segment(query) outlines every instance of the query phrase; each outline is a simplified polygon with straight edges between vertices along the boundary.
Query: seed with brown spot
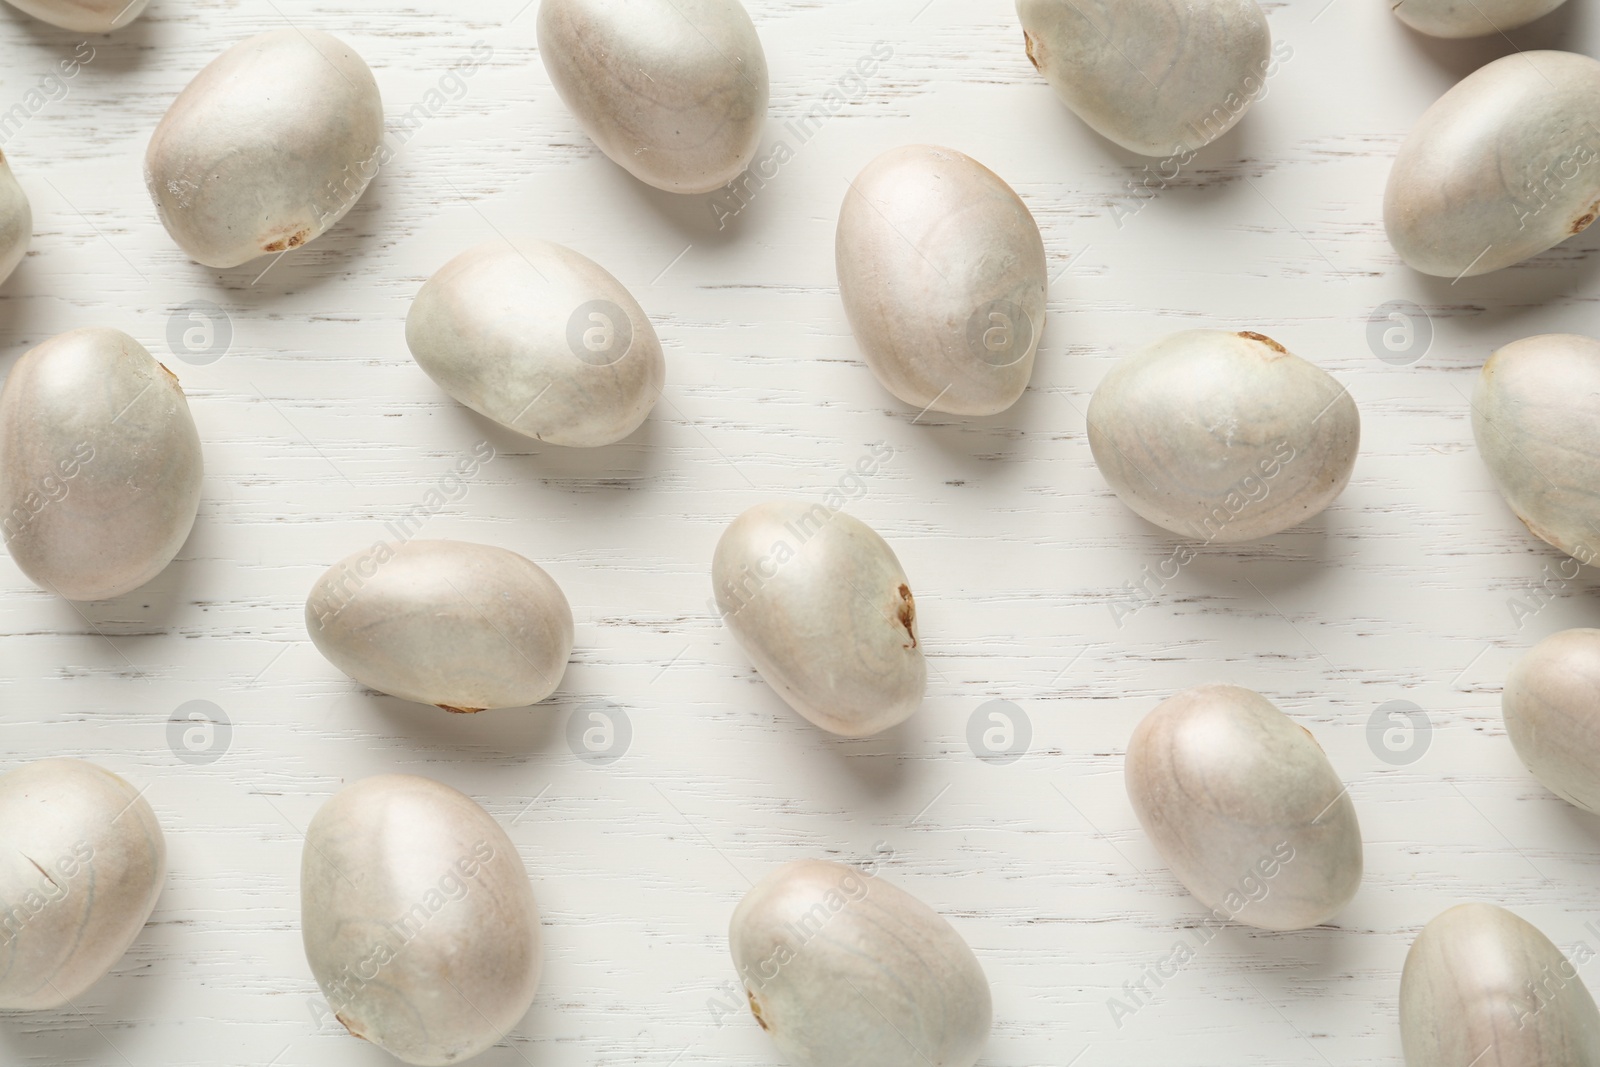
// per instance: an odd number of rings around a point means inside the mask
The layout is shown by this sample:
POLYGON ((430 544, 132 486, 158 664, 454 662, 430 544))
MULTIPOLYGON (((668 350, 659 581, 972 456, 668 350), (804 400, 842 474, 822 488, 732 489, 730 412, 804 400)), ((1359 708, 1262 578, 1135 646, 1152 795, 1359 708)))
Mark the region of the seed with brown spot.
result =
POLYGON ((1596 218, 1596 212, 1592 210, 1579 217, 1573 224, 1570 232, 1575 235, 1582 232, 1592 224, 1596 218))
POLYGON ((1558 545, 1557 535, 1552 531, 1544 526, 1529 519, 1513 509, 1513 513, 1524 524, 1533 535, 1546 542, 1553 545, 1558 545))
POLYGON ((1204 539, 1207 543, 1247 541, 1281 532, 1326 509, 1350 477, 1359 447, 1359 411, 1346 390, 1326 372, 1257 333, 1201 330, 1173 334, 1118 362, 1096 388, 1087 411, 1088 442, 1096 464, 1118 497, 1142 517, 1181 537, 1204 539))
POLYGON ((983 1052, 992 1023, 992 996, 980 963, 957 931, 934 910, 896 886, 842 864, 804 859, 778 868, 743 896, 728 925, 729 949, 747 991, 758 981, 761 995, 780 1006, 774 1019, 763 1019, 753 996, 752 1009, 779 1054, 776 1059, 793 1067, 971 1067, 983 1052), (774 966, 773 946, 792 945, 798 931, 804 940, 800 964, 774 966), (826 936, 816 936, 819 917, 826 926, 826 936))
POLYGON ((760 503, 736 517, 720 538, 712 562, 712 582, 720 615, 763 678, 800 714, 827 731, 847 737, 868 737, 906 721, 920 706, 926 687, 926 664, 913 632, 915 613, 907 575, 887 543, 865 523, 825 504, 793 499, 760 503), (771 569, 773 545, 781 540, 792 547, 798 537, 804 562, 780 563, 778 572, 771 569))
POLYGON ((1035 39, 1034 63, 1065 104, 1099 134, 1139 154, 1162 158, 1184 149, 1195 150, 1223 135, 1245 113, 1260 90, 1247 91, 1271 66, 1271 36, 1266 15, 1253 0, 1206 0, 1180 3, 1173 0, 1116 0, 1088 3, 1071 0, 1013 0, 1019 25, 1035 39), (1213 108, 1227 99, 1226 108, 1213 108))
POLYGON ((179 384, 137 340, 113 329, 85 328, 58 335, 35 348, 15 364, 0 395, 0 515, 7 516, 7 542, 16 564, 42 587, 69 599, 88 601, 120 596, 148 583, 174 559, 192 530, 201 496, 203 459, 200 439, 179 384), (91 450, 93 458, 71 482, 75 508, 28 509, 36 487, 53 485, 63 469, 61 458, 73 453, 87 459, 81 449, 91 450), (18 528, 10 516, 32 516, 18 528))
POLYGON ((899 611, 899 621, 911 637, 911 648, 917 647, 917 639, 913 627, 915 619, 915 602, 908 585, 901 584, 898 591, 902 601, 899 611))
POLYGON ((747 996, 751 1012, 763 1030, 769 1030, 770 1028, 763 1016, 759 1002, 753 992, 747 989, 747 996))
POLYGON ((353 1024, 341 1014, 336 1013, 335 1017, 347 1030, 353 1036, 362 1040, 368 1040, 368 1038, 353 1024))
POLYGON ((1251 331, 1240 331, 1238 335, 1247 339, 1266 345, 1279 354, 1288 355, 1287 351, 1282 345, 1271 338, 1259 333, 1251 331))
POLYGON ((270 31, 239 42, 200 71, 172 103, 149 140, 144 171, 163 226, 189 256, 209 267, 228 268, 306 244, 338 220, 365 190, 385 134, 381 94, 368 66, 348 44, 321 32, 299 26, 270 31), (338 204, 329 203, 328 190, 339 186, 338 204))
POLYGON ((1028 57, 1035 68, 1042 71, 1039 55, 1040 43, 1032 32, 1025 30, 1025 38, 1026 50, 1028 57))

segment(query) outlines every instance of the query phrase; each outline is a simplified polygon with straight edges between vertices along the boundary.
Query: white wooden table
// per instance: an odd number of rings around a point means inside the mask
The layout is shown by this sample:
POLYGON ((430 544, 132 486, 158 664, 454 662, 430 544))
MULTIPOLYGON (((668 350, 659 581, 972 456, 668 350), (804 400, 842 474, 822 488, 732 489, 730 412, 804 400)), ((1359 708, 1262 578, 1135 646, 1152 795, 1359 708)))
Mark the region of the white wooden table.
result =
POLYGON ((1389 160, 1414 119, 1457 78, 1517 45, 1600 53, 1600 18, 1581 0, 1507 41, 1433 42, 1406 31, 1378 0, 1270 4, 1273 33, 1294 50, 1245 121, 1146 204, 1131 199, 1144 162, 1089 134, 1030 68, 1008 0, 749 0, 774 73, 769 147, 787 138, 795 155, 723 229, 712 198, 676 198, 641 187, 597 152, 558 101, 539 62, 528 0, 383 5, 356 0, 156 0, 145 19, 107 38, 71 80, 48 81, 83 39, 0 9, 0 115, 15 102, 27 113, 0 141, 35 208, 33 251, 0 293, 0 340, 7 362, 55 332, 93 323, 126 329, 179 373, 206 445, 205 503, 181 558, 147 589, 111 603, 76 607, 38 591, 0 556, 2 764, 63 753, 99 761, 147 790, 168 835, 171 874, 151 922, 122 963, 72 1010, 0 1018, 0 1064, 371 1066, 393 1062, 324 1015, 299 942, 298 869, 303 827, 340 784, 386 770, 432 775, 473 795, 509 829, 532 875, 547 927, 546 975, 532 1011, 482 1065, 775 1064, 775 1048, 737 1003, 725 924, 748 884, 785 859, 814 854, 867 863, 945 913, 975 948, 994 985, 996 1024, 985 1066, 1399 1064, 1398 972, 1414 932, 1448 904, 1482 898, 1514 908, 1565 948, 1600 945, 1600 824, 1552 797, 1523 770, 1503 733, 1498 692, 1508 664, 1542 635, 1595 621, 1593 571, 1530 595, 1563 558, 1527 534, 1498 497, 1472 443, 1466 398, 1490 349, 1534 332, 1596 332, 1600 228, 1519 268, 1451 285, 1404 269, 1384 239, 1380 203, 1389 160), (1351 487, 1323 517, 1263 543, 1210 547, 1133 614, 1115 606, 1178 542, 1125 510, 1097 475, 1083 433, 1088 395, 1113 361, 1170 331, 1199 326, 1260 330, 1334 373, 1362 405, 1364 445, 1351 487), (1053 266, 1051 316, 1031 390, 1009 413, 983 420, 914 415, 880 389, 858 357, 836 293, 832 230, 847 180, 883 148, 920 140, 970 152, 1014 184, 1039 219, 1053 266), (1312 730, 1350 786, 1366 835, 1367 882, 1335 925, 1293 935, 1229 928, 1126 1018, 1110 1010, 1204 915, 1153 853, 1122 790, 1121 757, 1134 722, 1167 694, 1209 680, 1257 688, 1312 730), (374 67, 392 124, 419 103, 426 118, 338 229, 278 262, 218 272, 189 263, 162 231, 141 181, 144 143, 175 92, 229 43, 288 21, 341 35, 374 67), (582 452, 542 446, 499 430, 445 397, 407 356, 402 319, 421 281, 466 246, 518 231, 570 244, 621 277, 653 317, 669 354, 668 390, 646 427, 621 446, 582 452), (376 540, 484 441, 496 456, 445 498, 423 534, 502 544, 546 565, 573 602, 579 642, 560 695, 538 708, 460 717, 365 692, 317 655, 301 622, 305 592, 327 564, 376 540), (847 743, 804 724, 761 682, 710 608, 709 557, 723 524, 753 502, 781 493, 819 500, 876 441, 895 451, 848 506, 891 541, 912 579, 931 670, 925 710, 889 737, 847 743), (1395 299, 1427 308, 1428 346, 1383 361, 1369 341, 1369 315, 1395 299), (1015 761, 971 745, 998 699, 1017 724, 1015 761), (1384 737, 1372 718, 1393 700, 1414 704, 1427 729, 1384 737), (188 737, 171 721, 198 700, 232 724, 188 737), (826 103, 837 111, 802 144, 782 125, 826 103), (575 742, 594 712, 618 725, 605 752, 575 742), (209 356, 180 309, 218 307, 209 356), (870 79, 848 78, 879 41, 893 51, 870 79))

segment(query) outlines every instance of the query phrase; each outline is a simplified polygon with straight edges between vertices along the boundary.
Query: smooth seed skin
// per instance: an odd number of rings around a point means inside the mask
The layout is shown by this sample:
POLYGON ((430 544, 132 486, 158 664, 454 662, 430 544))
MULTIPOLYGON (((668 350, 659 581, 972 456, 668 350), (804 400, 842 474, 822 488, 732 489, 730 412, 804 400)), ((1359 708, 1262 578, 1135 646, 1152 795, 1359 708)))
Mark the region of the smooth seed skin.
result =
POLYGON ((749 891, 735 910, 730 925, 730 948, 753 1012, 791 1067, 971 1067, 982 1053, 992 1022, 991 992, 982 967, 967 944, 942 916, 908 893, 880 879, 839 863, 804 859, 781 866, 749 891))
POLYGON ((492 546, 445 540, 412 540, 396 547, 384 542, 352 554, 329 569, 312 589, 306 604, 306 626, 315 646, 333 665, 367 687, 400 698, 459 712, 526 706, 543 700, 559 686, 574 643, 573 618, 566 598, 547 572, 518 554, 492 546))
POLYGON ((419 366, 453 398, 509 429, 548 443, 572 447, 597 447, 623 440, 643 423, 663 390, 666 368, 659 340, 647 315, 622 283, 591 260, 561 245, 530 239, 485 243, 452 259, 421 288, 406 318, 406 341, 419 366))
POLYGON ((1586 564, 1600 556, 1600 504, 1593 489, 1600 479, 1600 428, 1594 420, 1594 398, 1600 394, 1600 341, 1581 336, 1551 334, 1522 339, 1495 351, 1483 366, 1472 399, 1472 418, 1475 441, 1493 480, 1508 505, 1534 535, 1586 564))
POLYGON ((1587 1067, 1600 1061, 1600 1014, 1575 965, 1538 929, 1507 910, 1485 903, 1466 903, 1447 910, 1427 924, 1410 948, 1401 976, 1399 1013, 1405 1064, 1412 1067, 1587 1067))
POLYGON ((1353 898, 1363 875, 1363 846, 1354 806, 1315 738, 1259 694, 1236 686, 1208 685, 1186 690, 1161 703, 1138 724, 1129 743, 1125 766, 1126 789, 1142 826, 1174 874, 1203 905, 1249 926, 1277 931, 1305 929, 1327 922, 1353 898))
POLYGON ((1400 0, 1392 6, 1394 13, 1402 22, 1421 33, 1442 38, 1465 38, 1486 36, 1521 27, 1549 13, 1562 5, 1566 0, 1400 0))
POLYGON ((796 501, 774 501, 753 506, 734 520, 719 540, 713 559, 712 577, 717 604, 726 624, 766 682, 801 715, 826 731, 848 737, 871 736, 907 720, 920 706, 926 687, 926 666, 917 636, 914 599, 906 576, 891 548, 867 525, 840 511, 796 501))
POLYGON ((1197 149, 1222 136, 1239 121, 1261 91, 1272 65, 1270 31, 1264 11, 1251 0, 1016 0, 1030 60, 1074 113, 1101 135, 1131 151, 1148 156, 1167 156, 1197 149))
POLYGON ((913 408, 965 415, 991 415, 1011 407, 1029 384, 1046 315, 1047 273, 1045 250, 1036 222, 1019 196, 998 176, 960 151, 928 145, 910 145, 884 153, 863 169, 846 194, 836 232, 836 261, 841 298, 868 366, 886 390, 913 408))
POLYGON ((63 1007, 83 994, 121 959, 149 919, 164 883, 166 855, 164 837, 152 809, 133 786, 110 771, 77 759, 45 759, 23 765, 0 778, 0 887, 4 926, 0 926, 0 1010, 39 1010, 63 1007))
POLYGON ((539 51, 554 87, 590 137, 608 157, 644 183, 671 193, 696 194, 716 190, 740 176, 755 155, 765 123, 769 96, 768 66, 754 24, 739 0, 542 0, 538 21, 539 51))
POLYGON ((1600 210, 1600 135, 1585 123, 1600 110, 1600 62, 1585 56, 1559 51, 1519 52, 1487 64, 1454 86, 1426 111, 1400 147, 1385 192, 1384 219, 1390 242, 1405 263, 1422 273, 1455 279, 1495 271, 1535 256, 1589 227, 1600 210))
POLYGON ((1334 378, 1261 334, 1199 330, 1174 334, 1119 362, 1095 389, 1087 414, 1088 441, 1098 468, 1121 501, 1145 519, 1169 531, 1208 542, 1240 542, 1280 533, 1324 511, 1348 484, 1359 448, 1361 419, 1354 401, 1334 378))
POLYGON ((355 204, 378 168, 384 115, 378 87, 367 65, 348 45, 321 31, 293 28, 268 32, 238 43, 205 67, 176 98, 153 134, 146 153, 145 180, 166 230, 187 254, 204 266, 227 268, 304 245, 330 228, 355 204))
POLYGON ((1521 760, 1540 782, 1567 802, 1592 813, 1600 815, 1600 629, 1582 628, 1558 632, 1540 641, 1520 659, 1508 675, 1502 695, 1502 710, 1508 734, 1521 760))
POLYGON ((83 33, 104 33, 124 27, 138 18, 148 6, 150 0, 50 0, 5 0, 11 5, 33 17, 58 27, 83 33))
POLYGON ((134 339, 114 329, 85 328, 58 335, 26 353, 14 366, 0 394, 0 530, 18 567, 40 587, 77 602, 121 596, 149 582, 172 561, 191 532, 200 501, 203 462, 199 437, 178 381, 134 339))
POLYGON ((32 227, 31 205, 12 171, 4 155, 0 152, 0 283, 9 278, 24 257, 31 243, 32 227))
POLYGON ((491 1047, 526 1014, 537 990, 542 960, 540 921, 528 874, 511 840, 495 820, 469 797, 441 783, 412 775, 382 775, 361 780, 341 790, 319 810, 307 830, 301 870, 302 932, 308 964, 337 1017, 350 1031, 411 1065, 445 1065, 465 1061, 491 1047))

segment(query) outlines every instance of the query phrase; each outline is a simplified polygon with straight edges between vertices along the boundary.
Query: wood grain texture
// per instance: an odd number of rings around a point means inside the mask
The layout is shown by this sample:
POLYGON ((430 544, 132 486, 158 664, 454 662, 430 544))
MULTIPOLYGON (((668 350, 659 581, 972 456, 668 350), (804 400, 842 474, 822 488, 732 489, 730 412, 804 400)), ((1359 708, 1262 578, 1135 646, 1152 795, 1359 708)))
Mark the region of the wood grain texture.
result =
POLYGON ((790 158, 740 200, 680 199, 642 187, 598 153, 559 104, 539 62, 526 0, 477 4, 156 0, 138 24, 105 39, 61 94, 47 80, 84 40, 0 8, 0 106, 38 100, 0 141, 36 214, 33 250, 0 294, 3 365, 52 334, 91 323, 127 330, 180 374, 207 450, 200 521, 177 563, 138 595, 76 608, 39 592, 0 558, 4 763, 63 753, 95 760, 141 786, 168 831, 170 877, 152 921, 123 962, 71 1010, 0 1019, 0 1063, 30 1065, 364 1067, 390 1062, 323 1017, 301 948, 297 880, 303 829, 340 783, 387 770, 426 774, 467 792, 502 821, 527 862, 546 923, 547 968, 534 1009, 482 1065, 775 1064, 777 1052, 736 1000, 725 926, 739 896, 777 864, 803 855, 867 862, 951 919, 992 978, 996 1024, 984 1066, 1399 1064, 1397 977, 1412 935, 1447 905, 1482 898, 1516 910, 1563 948, 1600 944, 1600 823, 1555 799, 1524 771, 1505 737, 1497 705, 1504 671, 1542 635, 1595 621, 1596 574, 1561 575, 1556 551, 1529 536, 1499 498, 1472 442, 1467 397, 1490 349, 1534 332, 1596 332, 1600 229, 1509 271, 1454 284, 1407 271, 1385 242, 1380 201, 1390 159, 1410 125, 1450 83, 1515 46, 1600 52, 1600 17, 1582 0, 1503 40, 1428 42, 1372 0, 1269 4, 1274 38, 1294 48, 1247 119, 1170 181, 1085 129, 1032 70, 1008 0, 750 0, 774 75, 766 160, 786 141, 790 158), (1054 284, 1033 387, 1011 411, 988 418, 921 417, 888 397, 860 361, 836 291, 832 234, 848 180, 885 147, 920 140, 961 149, 1010 181, 1040 221, 1054 284), (1201 326, 1262 331, 1340 379, 1362 407, 1364 443, 1349 490, 1310 524, 1258 543, 1209 547, 1174 576, 1162 566, 1180 542, 1128 513, 1094 470, 1083 430, 1088 396, 1114 360, 1169 332, 1201 326), (1255 688, 1313 732, 1350 788, 1367 841, 1365 887, 1333 926, 1291 935, 1228 929, 1158 988, 1145 977, 1205 915, 1160 863, 1122 792, 1121 755, 1137 719, 1176 690, 1214 680, 1255 688), (188 262, 160 228, 139 174, 149 131, 192 73, 234 41, 287 22, 336 33, 372 64, 400 150, 338 228, 280 261, 215 272, 188 262), (402 326, 410 297, 439 265, 470 245, 517 232, 569 244, 619 277, 653 318, 668 356, 667 391, 643 429, 619 446, 574 453, 518 439, 453 403, 408 358, 402 326), (889 540, 911 579, 931 674, 925 710, 887 737, 841 742, 800 721, 758 678, 710 607, 710 554, 726 521, 773 494, 821 500, 878 441, 894 454, 849 492, 848 509, 889 540), (578 647, 559 695, 539 708, 460 718, 364 692, 315 653, 301 623, 305 593, 321 571, 426 504, 422 535, 500 544, 547 567, 573 603, 578 647), (1412 365, 1384 363, 1369 346, 1369 315, 1395 299, 1428 309, 1432 344, 1412 365), (225 356, 202 366, 171 357, 169 317, 195 300, 223 308, 232 337, 225 356), (174 755, 167 723, 189 701, 214 703, 232 723, 222 758, 196 765, 174 755), (1014 763, 977 759, 967 738, 975 714, 1000 699, 1027 715, 1028 751, 1014 763), (1389 701, 1411 701, 1431 729, 1419 759, 1386 763, 1368 725, 1389 701), (631 725, 626 754, 606 764, 574 756, 568 725, 618 707, 631 725), (1107 1004, 1142 979, 1152 995, 1118 1027, 1107 1004), (495 451, 461 487, 445 479, 485 441, 495 451), (851 73, 881 40, 894 51, 868 78, 851 73), (493 51, 468 78, 457 73, 480 41, 493 51))

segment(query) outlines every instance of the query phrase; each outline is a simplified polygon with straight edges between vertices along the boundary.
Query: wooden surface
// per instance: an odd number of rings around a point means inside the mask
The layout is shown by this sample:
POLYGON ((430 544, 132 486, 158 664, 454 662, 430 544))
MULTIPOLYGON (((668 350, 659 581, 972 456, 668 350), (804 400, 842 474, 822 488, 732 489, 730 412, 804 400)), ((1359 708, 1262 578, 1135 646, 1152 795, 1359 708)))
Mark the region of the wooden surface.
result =
POLYGON ((798 855, 868 863, 948 916, 983 960, 996 1000, 986 1066, 1399 1064, 1398 971, 1414 932, 1448 904, 1476 898, 1511 906, 1565 948, 1600 947, 1600 824, 1547 794, 1522 768, 1503 733, 1497 695, 1507 666, 1545 633, 1595 622, 1595 579, 1528 535, 1498 497, 1472 443, 1466 398, 1490 349, 1534 332, 1593 332, 1600 228, 1519 268, 1453 284, 1404 269, 1384 239, 1380 202, 1390 159, 1414 119, 1458 77, 1517 46, 1600 52, 1600 20, 1582 0, 1506 40, 1431 42, 1404 29, 1377 0, 1269 4, 1273 35, 1294 49, 1244 122, 1144 203, 1129 192, 1146 163, 1089 134, 1033 72, 1007 0, 749 0, 773 70, 771 145, 787 139, 794 155, 722 229, 715 198, 676 198, 641 187, 597 152, 559 103, 537 58, 532 4, 159 0, 57 89, 45 80, 83 39, 0 8, 0 109, 33 100, 1 143, 35 209, 33 251, 0 293, 0 342, 7 362, 55 332, 96 323, 130 331, 180 375, 205 443, 208 470, 199 521, 180 559, 149 587, 113 603, 73 606, 36 590, 0 558, 4 762, 73 753, 141 784, 167 830, 171 874, 151 922, 114 973, 71 1009, 0 1019, 0 1064, 372 1066, 392 1061, 324 1016, 300 945, 297 880, 303 828, 340 784, 378 771, 420 772, 467 791, 508 827, 532 875, 547 928, 546 976, 532 1011, 482 1065, 771 1064, 777 1053, 737 1000, 725 924, 750 882, 798 855), (1126 511, 1096 474, 1083 433, 1086 401, 1111 362, 1165 333, 1200 326, 1260 330, 1336 375, 1361 404, 1365 439, 1351 486, 1323 517, 1257 544, 1210 547, 1131 611, 1128 591, 1180 544, 1126 511), (1055 283, 1033 387, 1012 410, 989 419, 919 418, 880 390, 858 357, 835 289, 832 230, 847 181, 884 148, 920 140, 968 151, 1016 186, 1042 225, 1055 283), (1172 691, 1213 680, 1256 688, 1312 730, 1348 784, 1366 835, 1366 884, 1333 925, 1294 935, 1229 928, 1128 1015, 1109 1003, 1188 940, 1205 912, 1160 864, 1125 799, 1120 758, 1137 719, 1172 691), (203 64, 237 39, 287 23, 335 32, 368 58, 404 146, 337 230, 280 260, 219 272, 189 263, 162 231, 141 181, 143 146, 170 99, 203 64), (445 397, 407 356, 402 319, 420 283, 458 250, 514 232, 565 242, 612 270, 653 317, 668 354, 668 389, 645 429, 616 447, 568 452, 503 433, 445 397), (894 451, 847 504, 894 545, 915 588, 931 680, 924 710, 889 737, 840 742, 799 721, 756 676, 709 606, 709 558, 722 526, 751 503, 782 493, 818 500, 880 441, 894 451), (301 616, 314 577, 429 498, 438 503, 422 534, 501 544, 545 564, 573 602, 578 646, 559 695, 542 706, 462 718, 365 692, 316 654, 301 616), (1409 366, 1377 358, 1368 316, 1395 299, 1427 308, 1431 346, 1409 366), (218 306, 231 342, 211 363, 185 362, 168 342, 170 318, 196 300, 218 306), (1009 762, 972 747, 997 699, 1026 730, 1026 753, 1009 762), (171 719, 199 700, 232 723, 189 750, 171 719), (610 753, 574 755, 592 713, 628 722, 610 753), (1407 700, 1426 729, 1383 739, 1374 713, 1407 700), (461 484, 440 480, 486 441, 495 456, 461 484), (869 79, 848 77, 880 41, 893 51, 869 79), (783 124, 836 108, 802 143, 783 124))

